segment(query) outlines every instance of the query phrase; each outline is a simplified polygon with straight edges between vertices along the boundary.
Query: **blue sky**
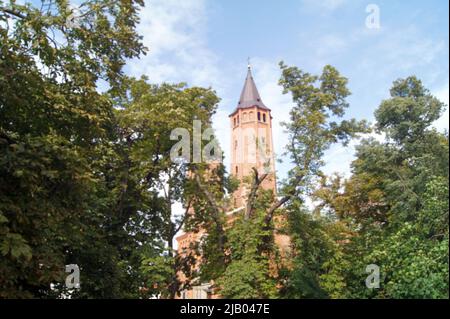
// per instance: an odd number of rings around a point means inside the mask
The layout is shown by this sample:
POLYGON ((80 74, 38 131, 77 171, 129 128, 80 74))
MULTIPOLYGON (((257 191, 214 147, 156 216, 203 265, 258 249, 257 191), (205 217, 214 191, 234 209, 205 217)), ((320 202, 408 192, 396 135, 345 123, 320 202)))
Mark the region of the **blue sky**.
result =
MULTIPOLYGON (((352 93, 348 100, 351 104, 345 116, 373 121, 373 113, 382 99, 388 98, 393 80, 415 74, 432 93, 448 104, 449 88, 449 1, 442 0, 281 0, 145 0, 146 5, 140 14, 141 22, 137 29, 149 51, 146 56, 129 61, 125 69, 125 73, 138 77, 146 74, 152 82, 185 82, 192 86, 213 87, 222 99, 214 119, 214 126, 225 154, 225 163, 229 165, 230 132, 228 115, 236 106, 246 75, 247 57, 251 57, 254 77, 264 103, 272 109, 275 154, 280 158, 287 140, 280 123, 288 119, 289 110, 292 106, 290 96, 282 94, 277 82, 280 76, 278 62, 282 60, 289 65, 295 65, 310 73, 319 73, 325 64, 331 64, 349 79, 349 87, 352 93), (380 14, 380 29, 370 29, 366 27, 366 8, 370 3, 378 6, 380 14)), ((349 177, 355 146, 358 142, 354 141, 347 148, 336 144, 325 155, 325 173, 337 172, 349 177)), ((439 131, 448 130, 449 113, 448 109, 434 125, 439 131)), ((276 166, 278 177, 284 178, 290 166, 285 158, 283 163, 276 166)), ((70 0, 74 7, 83 0, 70 0)))
MULTIPOLYGON (((282 95, 277 82, 280 75, 278 61, 283 60, 290 65, 295 65, 308 72, 318 73, 326 63, 335 66, 345 76, 349 78, 349 87, 352 92, 348 117, 373 120, 373 113, 381 100, 388 97, 389 88, 395 79, 413 74, 417 75, 432 92, 448 104, 449 68, 448 0, 419 1, 393 0, 386 1, 338 0, 285 0, 281 1, 263 0, 183 0, 149 0, 142 12, 139 30, 144 37, 145 45, 150 49, 147 56, 130 62, 126 69, 126 73, 138 76, 145 73, 154 82, 186 82, 190 85, 212 86, 222 99, 213 122, 228 163, 229 131, 228 115, 236 105, 246 74, 247 57, 251 57, 255 80, 263 100, 272 110, 274 121, 274 140, 276 153, 281 154, 287 139, 279 123, 287 119, 289 110, 292 105, 289 95, 282 95), (366 28, 367 4, 376 4, 380 10, 380 29, 366 28)), ((326 173, 337 172, 348 175, 356 141, 346 148, 336 145, 326 153, 326 173)), ((435 124, 439 130, 448 129, 448 112, 435 124)), ((287 161, 277 166, 279 177, 284 177, 289 167, 287 161)))

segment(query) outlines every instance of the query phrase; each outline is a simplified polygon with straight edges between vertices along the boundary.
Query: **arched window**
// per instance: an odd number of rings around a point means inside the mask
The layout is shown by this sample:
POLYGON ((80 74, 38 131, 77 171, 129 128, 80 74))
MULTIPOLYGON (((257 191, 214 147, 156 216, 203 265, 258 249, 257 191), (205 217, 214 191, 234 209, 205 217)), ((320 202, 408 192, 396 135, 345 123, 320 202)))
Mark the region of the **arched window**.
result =
POLYGON ((258 121, 261 121, 261 114, 259 111, 257 114, 258 121))
POLYGON ((249 121, 248 120, 248 116, 247 112, 244 112, 243 115, 243 122, 249 121))
POLYGON ((236 118, 233 119, 234 125, 235 127, 236 125, 236 118))
POLYGON ((239 114, 237 117, 237 123, 239 126, 239 114))
POLYGON ((254 116, 253 118, 254 114, 251 110, 251 112, 249 112, 249 120, 252 121, 254 120, 254 116))
POLYGON ((236 166, 235 168, 236 176, 238 173, 238 166, 236 166))
POLYGON ((264 112, 263 117, 263 122, 266 122, 266 115, 264 112))

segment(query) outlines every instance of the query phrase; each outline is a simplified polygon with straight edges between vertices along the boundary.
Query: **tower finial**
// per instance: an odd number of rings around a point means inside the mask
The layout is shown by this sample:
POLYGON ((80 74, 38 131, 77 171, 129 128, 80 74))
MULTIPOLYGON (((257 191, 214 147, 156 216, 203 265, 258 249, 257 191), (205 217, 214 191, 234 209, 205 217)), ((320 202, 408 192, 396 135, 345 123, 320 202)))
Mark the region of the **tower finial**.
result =
POLYGON ((250 56, 249 58, 248 56, 248 70, 252 70, 251 69, 250 56))

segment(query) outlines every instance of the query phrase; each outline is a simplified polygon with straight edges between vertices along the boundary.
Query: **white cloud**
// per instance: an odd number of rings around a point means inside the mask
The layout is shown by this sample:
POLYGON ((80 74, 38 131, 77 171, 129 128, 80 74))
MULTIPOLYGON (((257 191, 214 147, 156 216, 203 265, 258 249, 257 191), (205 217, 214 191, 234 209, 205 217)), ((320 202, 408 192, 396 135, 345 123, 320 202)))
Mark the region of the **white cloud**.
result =
POLYGON ((352 142, 346 147, 340 144, 336 144, 331 147, 326 153, 324 157, 325 165, 323 169, 324 173, 329 176, 335 173, 337 173, 347 178, 350 177, 351 173, 350 164, 354 160, 355 154, 355 146, 358 142, 352 142))
POLYGON ((221 87, 221 82, 217 65, 217 57, 208 49, 205 32, 207 21, 207 9, 205 0, 186 0, 182 1, 172 0, 153 0, 147 2, 145 7, 140 14, 141 21, 138 27, 138 33, 143 35, 143 44, 150 49, 146 56, 133 60, 129 64, 128 73, 137 76, 144 74, 149 76, 151 82, 187 82, 192 85, 221 87))
POLYGON ((316 11, 318 10, 324 12, 330 12, 342 7, 349 1, 347 0, 302 0, 301 3, 301 8, 309 10, 312 10, 316 11))
POLYGON ((336 173, 348 179, 351 175, 351 163, 355 158, 356 146, 360 143, 361 139, 371 137, 375 139, 380 142, 384 141, 386 135, 373 132, 366 134, 361 134, 360 138, 352 140, 346 148, 341 144, 335 144, 326 152, 324 157, 325 165, 323 169, 324 173, 329 176, 336 173))
POLYGON ((377 63, 388 62, 388 67, 394 67, 395 72, 402 71, 407 71, 419 65, 427 65, 435 61, 436 57, 441 51, 445 49, 445 41, 434 41, 429 38, 425 38, 417 29, 413 24, 407 28, 397 30, 389 29, 385 29, 381 35, 380 40, 375 48, 383 53, 377 63))
MULTIPOLYGON (((309 59, 314 67, 318 68, 326 64, 346 63, 346 56, 354 56, 351 62, 351 70, 360 74, 365 74, 367 78, 374 78, 391 81, 397 77, 407 73, 420 67, 428 66, 431 70, 428 74, 436 77, 444 72, 440 67, 440 57, 446 49, 446 41, 435 39, 423 34, 419 28, 413 24, 402 28, 393 28, 387 24, 378 29, 368 29, 363 24, 355 29, 329 33, 324 35, 320 30, 302 31, 299 36, 301 43, 307 46, 310 53, 309 59)), ((429 79, 431 83, 435 79, 429 79)))
MULTIPOLYGON (((138 27, 138 33, 143 35, 143 44, 150 49, 146 56, 130 61, 126 70, 128 74, 138 77, 142 75, 147 75, 152 83, 168 82, 172 83, 181 82, 186 82, 191 86, 213 87, 220 90, 223 86, 218 67, 217 58, 208 48, 205 33, 207 20, 206 0, 186 0, 182 1, 172 0, 153 0, 147 2, 145 7, 140 14, 141 21, 138 27)), ((181 203, 175 203, 173 207, 174 215, 179 216, 185 213, 181 203)), ((174 240, 174 247, 177 248, 177 242, 174 240)))
MULTIPOLYGON (((446 45, 444 40, 435 39, 423 34, 414 24, 407 27, 394 29, 388 26, 383 27, 377 32, 373 32, 365 29, 355 30, 352 37, 349 38, 348 50, 362 48, 360 55, 356 58, 351 70, 357 74, 363 76, 361 85, 367 86, 371 86, 378 90, 386 90, 383 86, 374 86, 373 83, 385 83, 390 86, 391 82, 400 77, 404 77, 421 72, 420 76, 423 81, 429 83, 435 83, 444 75, 448 76, 448 70, 443 70, 441 63, 442 55, 445 54, 446 45)), ((382 92, 378 91, 377 94, 382 94, 382 92)))
POLYGON ((344 54, 346 55, 353 44, 354 40, 352 36, 336 34, 328 34, 324 35, 318 34, 312 34, 309 32, 303 31, 300 35, 300 41, 305 47, 305 51, 310 52, 310 55, 308 60, 309 72, 319 72, 325 65, 334 63, 340 56, 344 54))
POLYGON ((228 84, 237 78, 230 79, 224 76, 226 70, 217 57, 208 47, 205 31, 207 27, 207 4, 205 0, 186 0, 182 1, 172 0, 153 0, 147 2, 140 15, 141 21, 137 31, 144 36, 143 41, 145 46, 149 48, 147 55, 130 62, 128 73, 135 76, 147 75, 152 83, 169 82, 185 82, 190 86, 196 86, 211 87, 217 91, 219 97, 223 98, 213 119, 213 125, 226 157, 225 161, 230 161, 228 152, 230 135, 228 117, 230 101, 225 98, 228 84))

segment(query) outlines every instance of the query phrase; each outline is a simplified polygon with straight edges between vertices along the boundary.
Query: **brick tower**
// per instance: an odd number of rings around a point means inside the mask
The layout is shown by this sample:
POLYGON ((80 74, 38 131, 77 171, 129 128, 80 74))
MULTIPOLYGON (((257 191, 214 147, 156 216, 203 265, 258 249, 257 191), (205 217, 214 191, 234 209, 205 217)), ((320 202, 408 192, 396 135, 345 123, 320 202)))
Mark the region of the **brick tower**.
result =
POLYGON ((246 177, 250 177, 253 173, 252 169, 256 168, 260 174, 269 173, 269 175, 263 182, 262 187, 265 189, 271 189, 276 193, 276 186, 274 160, 272 132, 272 121, 271 110, 263 103, 256 86, 253 78, 250 65, 249 65, 246 79, 240 97, 238 104, 234 111, 229 115, 231 128, 231 174, 243 182, 239 188, 234 194, 234 200, 233 207, 238 208, 244 205, 249 186, 244 182, 246 177))
MULTIPOLYGON (((238 104, 234 111, 229 115, 231 126, 231 174, 241 181, 240 185, 233 195, 233 202, 227 213, 228 222, 231 226, 235 215, 244 208, 253 170, 253 167, 257 169, 259 174, 268 174, 261 185, 263 189, 271 189, 276 196, 276 187, 272 132, 272 120, 271 111, 262 101, 254 81, 249 64, 247 75, 238 104)), ((212 283, 196 282, 191 288, 184 290, 179 298, 188 299, 220 298, 220 296, 213 293, 210 288, 212 283)), ((200 241, 205 232, 202 230, 196 233, 188 232, 177 237, 179 255, 189 254, 191 244, 200 241)), ((275 242, 281 247, 288 245, 289 241, 287 237, 283 235, 275 234, 275 242)), ((183 281, 187 278, 180 272, 179 278, 183 281)), ((201 266, 197 263, 196 267, 201 266)))

